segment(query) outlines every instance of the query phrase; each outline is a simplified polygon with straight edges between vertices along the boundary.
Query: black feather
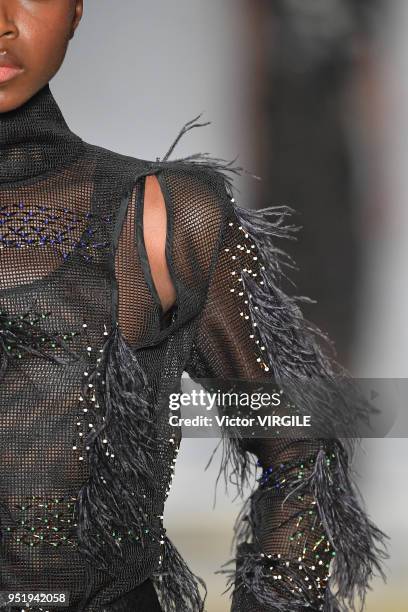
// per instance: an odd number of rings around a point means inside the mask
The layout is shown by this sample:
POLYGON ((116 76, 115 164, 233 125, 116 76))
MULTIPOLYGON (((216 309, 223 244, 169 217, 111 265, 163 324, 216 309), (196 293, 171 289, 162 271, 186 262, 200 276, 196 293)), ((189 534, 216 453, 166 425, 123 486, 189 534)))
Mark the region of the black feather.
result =
POLYGON ((79 491, 77 509, 78 533, 80 550, 96 564, 100 563, 103 570, 109 568, 112 560, 110 555, 122 556, 122 544, 112 533, 131 530, 143 546, 145 541, 145 528, 149 529, 148 539, 155 537, 160 540, 160 528, 146 512, 143 494, 148 484, 153 482, 153 465, 155 453, 160 441, 156 431, 150 387, 146 375, 138 362, 136 354, 127 344, 117 324, 109 334, 101 352, 101 360, 84 383, 83 395, 87 398, 89 394, 88 383, 92 384, 97 402, 97 410, 89 400, 89 408, 96 426, 87 434, 86 443, 89 447, 89 462, 90 476, 79 491))
POLYGON ((152 575, 152 580, 157 592, 160 604, 164 612, 204 612, 204 607, 207 594, 207 589, 204 581, 198 576, 191 571, 175 546, 167 536, 164 536, 163 554, 159 571, 152 575), (199 584, 205 590, 204 599, 200 596, 199 584))

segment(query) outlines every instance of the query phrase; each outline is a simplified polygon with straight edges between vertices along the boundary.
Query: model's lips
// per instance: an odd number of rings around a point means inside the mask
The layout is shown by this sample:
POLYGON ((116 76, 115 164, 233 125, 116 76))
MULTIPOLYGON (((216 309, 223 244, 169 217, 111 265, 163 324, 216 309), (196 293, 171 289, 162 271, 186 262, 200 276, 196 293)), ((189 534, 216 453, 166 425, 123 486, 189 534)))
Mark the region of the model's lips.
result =
POLYGON ((4 82, 6 82, 18 75, 19 73, 23 72, 23 69, 18 67, 12 66, 1 66, 0 64, 0 84, 4 82))

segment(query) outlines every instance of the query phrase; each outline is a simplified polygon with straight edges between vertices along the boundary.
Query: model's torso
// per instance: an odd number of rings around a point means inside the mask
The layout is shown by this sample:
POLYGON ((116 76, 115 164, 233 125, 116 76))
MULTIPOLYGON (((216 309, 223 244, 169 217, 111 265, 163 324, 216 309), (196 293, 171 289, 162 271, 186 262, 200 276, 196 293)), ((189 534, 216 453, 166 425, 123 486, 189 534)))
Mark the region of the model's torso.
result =
MULTIPOLYGON (((86 592, 100 591, 85 610, 100 610, 103 604, 136 586, 157 566, 162 507, 170 476, 170 447, 154 459, 161 480, 160 494, 136 482, 135 460, 118 487, 114 498, 111 488, 126 461, 126 452, 116 460, 114 450, 132 439, 110 439, 100 433, 108 407, 104 403, 104 385, 120 377, 120 366, 131 368, 131 355, 141 346, 148 343, 165 325, 146 279, 146 270, 141 263, 136 222, 143 182, 136 180, 146 169, 127 158, 90 146, 87 155, 80 160, 80 173, 74 166, 55 177, 2 192, 0 219, 1 226, 0 273, 0 330, 2 375, 0 389, 0 485, 2 544, 0 570, 0 582, 2 591, 69 592, 72 609, 76 611, 86 592), (120 504, 120 486, 126 485, 123 495, 134 490, 145 499, 146 524, 153 526, 154 533, 145 537, 149 545, 142 551, 139 525, 135 517, 135 529, 113 529, 112 537, 125 544, 126 558, 119 580, 114 580, 102 571, 91 570, 78 547, 78 528, 83 540, 91 543, 96 536, 103 540, 115 499, 120 504), (108 361, 102 361, 113 347, 115 328, 120 335, 127 357, 116 351, 116 372, 108 372, 108 361), (91 524, 105 505, 109 506, 98 533, 92 531, 91 524)), ((141 349, 138 362, 134 363, 134 383, 141 364, 151 387, 149 399, 154 404, 158 401, 164 360, 168 361, 168 341, 163 341, 151 360, 141 349)), ((120 436, 120 427, 126 428, 126 414, 124 420, 116 423, 116 435, 120 436)))

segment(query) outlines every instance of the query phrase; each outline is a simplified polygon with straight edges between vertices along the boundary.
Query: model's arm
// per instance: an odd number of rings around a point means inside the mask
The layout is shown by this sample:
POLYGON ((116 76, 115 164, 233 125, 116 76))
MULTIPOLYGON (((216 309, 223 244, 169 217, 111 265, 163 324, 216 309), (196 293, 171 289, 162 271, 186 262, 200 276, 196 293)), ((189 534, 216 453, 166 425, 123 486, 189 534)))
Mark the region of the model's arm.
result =
MULTIPOLYGON (((267 209, 256 213, 240 209, 227 192, 221 173, 183 173, 183 162, 176 163, 176 172, 163 171, 177 236, 174 252, 178 268, 184 275, 184 286, 193 287, 207 278, 206 300, 200 311, 192 350, 185 370, 200 383, 203 378, 241 379, 285 384, 303 412, 323 422, 332 418, 334 409, 325 393, 326 376, 330 380, 332 364, 323 354, 309 324, 304 320, 296 301, 284 293, 280 285, 278 239, 287 235, 285 209, 267 209), (303 387, 298 377, 322 375, 321 385, 303 387)), ((364 594, 373 571, 380 570, 382 534, 369 520, 359 503, 350 479, 347 453, 338 439, 301 439, 294 430, 292 437, 225 440, 222 468, 240 487, 248 476, 252 457, 263 470, 262 478, 245 505, 238 521, 236 562, 231 574, 233 612, 302 612, 306 610, 331 610, 331 590, 327 586, 330 571, 337 582, 339 603, 364 594)), ((155 177, 149 177, 144 216, 146 246, 158 292, 165 308, 172 304, 172 286, 165 267, 164 248, 164 198, 155 177)), ((346 401, 343 410, 354 410, 346 401)))
MULTIPOLYGON (((338 439, 300 439, 295 430, 290 438, 268 438, 225 440, 222 467, 240 487, 247 477, 251 457, 255 457, 263 471, 262 478, 238 518, 236 563, 229 583, 233 588, 232 612, 331 610, 331 590, 327 587, 330 572, 337 582, 339 603, 365 592, 373 571, 379 570, 383 535, 370 521, 359 503, 350 478, 347 452, 338 439)), ((331 418, 333 408, 324 393, 333 364, 321 351, 316 338, 295 301, 282 291, 279 280, 279 238, 289 233, 285 228, 287 209, 281 208, 253 212, 241 210, 227 192, 221 189, 221 206, 227 214, 216 263, 209 284, 207 300, 201 316, 187 372, 199 382, 202 377, 212 378, 257 380, 273 383, 286 381, 304 412, 322 422, 331 418), (321 382, 305 387, 302 400, 302 383, 294 380, 305 374, 310 376, 321 375, 321 382)), ((345 398, 344 411, 361 409, 346 404, 353 399, 352 395, 345 398)))

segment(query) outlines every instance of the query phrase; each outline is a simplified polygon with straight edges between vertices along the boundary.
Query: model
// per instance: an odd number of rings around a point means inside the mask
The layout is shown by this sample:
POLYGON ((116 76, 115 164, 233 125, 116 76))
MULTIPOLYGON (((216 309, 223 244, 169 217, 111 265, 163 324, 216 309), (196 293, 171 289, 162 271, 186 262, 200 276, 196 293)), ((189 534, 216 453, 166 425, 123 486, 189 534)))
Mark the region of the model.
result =
MULTIPOLYGON (((149 161, 122 155, 83 141, 69 129, 48 85, 59 68, 83 13, 83 0, 33 1, 0 1, 0 589, 7 610, 45 611, 62 607, 71 612, 197 612, 205 609, 203 581, 192 573, 165 532, 163 521, 164 504, 170 488, 180 440, 180 429, 169 424, 168 394, 178 388, 183 370, 198 382, 203 379, 241 379, 282 385, 298 410, 322 425, 346 412, 364 414, 364 402, 353 403, 352 384, 343 389, 340 413, 333 402, 337 365, 321 347, 322 336, 303 318, 297 300, 284 293, 279 284, 284 257, 274 242, 292 235, 295 228, 285 222, 291 210, 282 206, 249 212, 235 202, 230 174, 241 170, 205 154, 169 160, 178 138, 197 124, 189 121, 162 160, 149 161)), ((233 612, 289 611, 350 609, 355 595, 363 597, 373 572, 381 570, 384 534, 368 519, 357 498, 348 470, 349 446, 335 437, 298 438, 295 426, 290 437, 224 437, 221 469, 240 489, 250 473, 252 457, 263 473, 238 519, 236 559, 229 576, 233 612)))

